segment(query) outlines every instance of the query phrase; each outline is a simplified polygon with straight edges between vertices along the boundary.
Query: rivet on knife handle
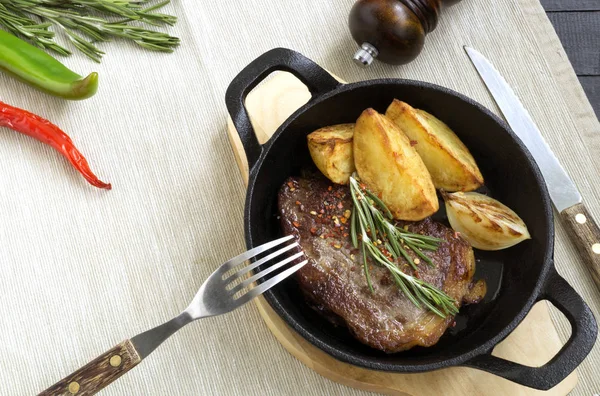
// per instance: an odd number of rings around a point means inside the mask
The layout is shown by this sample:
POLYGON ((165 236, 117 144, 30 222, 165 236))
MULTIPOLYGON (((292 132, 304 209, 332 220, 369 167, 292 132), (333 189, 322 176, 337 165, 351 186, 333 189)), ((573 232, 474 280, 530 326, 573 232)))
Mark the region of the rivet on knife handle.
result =
POLYGON ((140 357, 133 344, 129 340, 122 342, 73 373, 39 394, 39 396, 70 396, 75 395, 79 396, 92 395, 98 392, 136 366, 141 361, 140 357))
POLYGON ((589 212, 583 204, 577 204, 562 211, 561 216, 568 224, 571 232, 569 233, 572 239, 576 244, 584 260, 588 266, 597 285, 600 289, 600 229, 589 212))

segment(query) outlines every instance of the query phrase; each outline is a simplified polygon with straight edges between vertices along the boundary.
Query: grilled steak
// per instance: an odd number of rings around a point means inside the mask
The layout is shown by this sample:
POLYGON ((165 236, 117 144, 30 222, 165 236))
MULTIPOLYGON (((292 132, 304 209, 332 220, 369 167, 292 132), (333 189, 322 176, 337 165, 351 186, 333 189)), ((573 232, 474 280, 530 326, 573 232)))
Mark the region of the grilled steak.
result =
MULTIPOLYGON (((424 346, 434 345, 453 322, 453 317, 442 318, 423 308, 416 307, 399 289, 386 269, 375 265, 369 265, 374 294, 368 287, 363 268, 361 253, 352 246, 350 235, 350 218, 352 203, 348 187, 333 184, 323 177, 290 177, 279 190, 279 210, 285 235, 294 234, 309 260, 308 264, 298 271, 297 278, 308 303, 335 323, 347 326, 356 338, 369 346, 391 353, 407 350, 417 345, 424 346)), ((482 282, 473 287, 475 264, 473 251, 469 244, 449 228, 439 223, 428 219, 415 223, 407 223, 409 231, 436 237, 444 240, 436 252, 426 252, 436 266, 432 268, 422 261, 419 265, 418 277, 443 290, 460 303, 475 302, 483 297, 485 286, 482 282)), ((403 271, 413 274, 412 269, 405 263, 403 271)))

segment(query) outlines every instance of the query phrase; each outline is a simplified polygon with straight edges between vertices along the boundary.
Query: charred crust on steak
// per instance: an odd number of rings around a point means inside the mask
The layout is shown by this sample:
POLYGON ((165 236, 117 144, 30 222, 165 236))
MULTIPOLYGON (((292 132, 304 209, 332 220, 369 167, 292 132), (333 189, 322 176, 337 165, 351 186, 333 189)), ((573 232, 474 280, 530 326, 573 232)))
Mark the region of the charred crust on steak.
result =
MULTIPOLYGON (((389 353, 404 351, 418 345, 427 347, 434 345, 454 321, 452 316, 442 318, 424 308, 417 307, 405 297, 391 278, 387 270, 376 265, 370 264, 370 272, 375 293, 369 290, 363 269, 360 251, 352 246, 350 234, 350 214, 353 207, 348 186, 333 184, 323 177, 313 175, 305 177, 289 177, 281 187, 278 198, 278 209, 284 234, 295 236, 309 260, 308 264, 296 273, 296 278, 308 304, 334 324, 344 324, 357 339, 367 345, 389 353)), ((469 244, 451 229, 428 218, 420 222, 404 223, 409 231, 437 237, 444 240, 436 251, 426 252, 436 266, 430 267, 424 262, 420 263, 416 275, 407 263, 401 264, 401 269, 424 280, 441 289, 461 304, 479 302, 485 293, 485 282, 473 282, 475 263, 473 250, 469 244)), ((414 254, 408 249, 410 256, 415 258, 414 254)))

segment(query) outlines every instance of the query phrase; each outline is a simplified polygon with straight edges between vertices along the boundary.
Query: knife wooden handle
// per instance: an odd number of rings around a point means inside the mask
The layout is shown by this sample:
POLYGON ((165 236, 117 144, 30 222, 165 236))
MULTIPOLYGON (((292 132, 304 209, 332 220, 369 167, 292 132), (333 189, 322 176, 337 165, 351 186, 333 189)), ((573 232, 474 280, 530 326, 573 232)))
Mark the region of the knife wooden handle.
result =
POLYGON ((579 250, 581 255, 588 266, 597 285, 600 289, 600 229, 583 203, 567 208, 561 212, 561 216, 568 224, 570 228, 570 236, 575 243, 579 250))
POLYGON ((37 396, 70 396, 75 395, 79 396, 95 394, 119 378, 140 363, 141 359, 133 344, 130 340, 126 340, 106 352, 44 391, 37 396))

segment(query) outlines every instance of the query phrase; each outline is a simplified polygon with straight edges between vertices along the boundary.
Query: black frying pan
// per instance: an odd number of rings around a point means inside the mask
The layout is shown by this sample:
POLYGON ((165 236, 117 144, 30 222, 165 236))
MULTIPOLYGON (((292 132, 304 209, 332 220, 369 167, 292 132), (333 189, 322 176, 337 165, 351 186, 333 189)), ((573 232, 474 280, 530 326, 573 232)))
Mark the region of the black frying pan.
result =
POLYGON ((428 348, 414 348, 406 352, 387 354, 364 345, 353 338, 345 328, 335 327, 306 305, 294 280, 265 293, 266 300, 291 327, 313 344, 341 361, 371 369, 404 373, 422 372, 453 366, 467 366, 483 370, 536 389, 548 389, 558 384, 579 365, 592 348, 597 335, 597 324, 589 308, 568 283, 556 272, 553 261, 554 236, 553 213, 544 181, 532 157, 522 143, 501 120, 481 105, 462 95, 443 87, 423 82, 398 79, 371 80, 350 84, 341 84, 315 63, 294 51, 280 48, 267 52, 248 65, 231 83, 226 94, 227 107, 243 144, 248 160, 250 173, 245 210, 245 232, 248 249, 282 236, 277 214, 277 193, 281 185, 288 176, 297 174, 310 163, 306 139, 306 134, 326 125, 354 122, 363 110, 370 107, 383 112, 395 97, 433 114, 448 124, 469 148, 480 167, 492 195, 516 211, 528 226, 532 239, 507 250, 496 252, 476 251, 477 265, 476 277, 486 279, 488 286, 487 297, 479 304, 463 307, 457 317, 457 326, 449 330, 435 346, 428 348), (553 359, 541 367, 529 367, 491 355, 491 350, 520 323, 534 304, 541 300, 551 301, 570 321, 572 328, 571 338, 553 359), (277 70, 289 71, 307 85, 313 98, 287 119, 267 143, 260 146, 244 106, 245 95, 269 74, 277 70))

